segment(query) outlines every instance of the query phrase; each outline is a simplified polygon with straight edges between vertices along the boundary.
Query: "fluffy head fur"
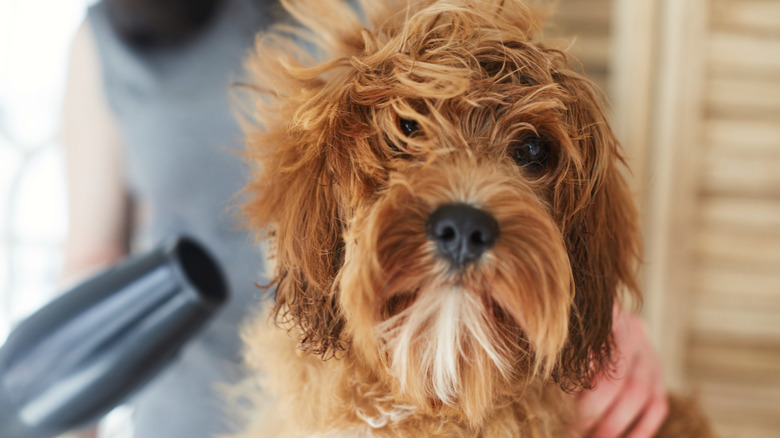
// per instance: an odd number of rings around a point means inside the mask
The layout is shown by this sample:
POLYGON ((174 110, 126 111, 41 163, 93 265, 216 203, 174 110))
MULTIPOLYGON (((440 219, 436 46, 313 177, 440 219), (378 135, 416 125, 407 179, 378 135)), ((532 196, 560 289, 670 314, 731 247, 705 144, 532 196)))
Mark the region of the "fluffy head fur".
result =
POLYGON ((566 389, 589 385, 594 374, 609 363, 612 308, 620 287, 638 294, 634 273, 639 249, 635 210, 618 169, 622 158, 592 83, 571 68, 567 55, 537 42, 541 19, 517 0, 364 1, 359 15, 341 1, 289 1, 284 5, 311 33, 284 26, 260 38, 248 64, 261 95, 256 97, 257 128, 249 128, 248 159, 256 165, 243 212, 250 227, 266 231, 274 243, 276 298, 273 314, 277 322, 296 336, 302 351, 327 359, 337 355, 346 369, 360 369, 379 380, 400 404, 479 425, 510 395, 514 397, 531 383, 553 379, 566 389), (454 202, 472 205, 490 213, 500 225, 499 241, 477 262, 455 271, 442 259, 426 234, 426 219, 439 206, 454 202), (528 137, 541 139, 551 150, 544 166, 523 166, 512 157, 528 137), (404 135, 400 120, 414 120, 420 129, 413 135, 404 135), (316 61, 311 52, 318 51, 324 61, 316 61))

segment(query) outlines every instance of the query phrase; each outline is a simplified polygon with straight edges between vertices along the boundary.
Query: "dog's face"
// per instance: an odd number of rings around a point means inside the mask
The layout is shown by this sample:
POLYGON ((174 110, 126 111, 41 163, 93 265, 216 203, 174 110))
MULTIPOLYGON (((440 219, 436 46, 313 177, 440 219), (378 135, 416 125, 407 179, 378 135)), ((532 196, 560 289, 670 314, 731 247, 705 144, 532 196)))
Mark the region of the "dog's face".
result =
POLYGON ((417 1, 401 7, 364 5, 363 13, 374 26, 365 29, 345 5, 316 1, 290 10, 317 33, 316 41, 329 51, 330 62, 307 64, 292 42, 278 36, 262 39, 249 65, 258 86, 269 91, 256 102, 262 129, 249 134, 249 157, 259 165, 248 191, 252 197, 243 210, 251 227, 268 230, 275 243, 276 319, 296 326, 301 349, 327 357, 340 352, 356 357, 393 385, 398 394, 418 406, 451 408, 477 422, 499 395, 530 380, 551 377, 567 388, 588 384, 594 372, 608 362, 612 308, 619 286, 637 291, 633 273, 639 248, 634 209, 618 169, 619 149, 589 81, 569 68, 565 55, 533 42, 540 22, 528 8, 517 1, 417 1))

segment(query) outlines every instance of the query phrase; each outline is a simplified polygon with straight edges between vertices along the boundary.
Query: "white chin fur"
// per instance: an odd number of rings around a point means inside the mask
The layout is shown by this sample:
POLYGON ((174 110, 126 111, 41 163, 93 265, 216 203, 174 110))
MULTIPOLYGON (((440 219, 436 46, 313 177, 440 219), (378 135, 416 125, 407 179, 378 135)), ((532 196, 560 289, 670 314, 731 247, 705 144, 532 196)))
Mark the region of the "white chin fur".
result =
POLYGON ((378 337, 383 340, 389 354, 391 370, 400 383, 402 391, 406 390, 410 380, 423 379, 418 385, 422 385, 437 398, 446 404, 453 405, 461 392, 463 376, 466 367, 478 366, 473 356, 481 353, 506 379, 509 375, 510 366, 507 348, 496 334, 483 303, 475 294, 457 287, 442 287, 420 291, 418 299, 408 308, 377 326, 378 337))

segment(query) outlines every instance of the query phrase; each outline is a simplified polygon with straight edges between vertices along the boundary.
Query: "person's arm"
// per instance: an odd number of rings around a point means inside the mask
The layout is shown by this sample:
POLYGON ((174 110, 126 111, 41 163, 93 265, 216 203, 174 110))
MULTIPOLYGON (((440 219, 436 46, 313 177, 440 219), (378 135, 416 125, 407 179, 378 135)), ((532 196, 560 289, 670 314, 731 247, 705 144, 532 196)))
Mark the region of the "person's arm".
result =
POLYGON ((578 399, 578 421, 576 429, 582 436, 597 438, 652 438, 660 427, 668 412, 668 404, 661 364, 641 318, 622 309, 616 305, 614 311, 613 334, 618 358, 614 374, 610 376, 603 373, 597 376, 596 387, 592 390, 583 392, 578 399))
POLYGON ((64 281, 72 280, 118 260, 126 253, 127 213, 128 197, 123 183, 119 132, 117 124, 107 104, 103 90, 102 74, 96 46, 89 24, 85 21, 76 33, 71 49, 63 116, 62 142, 64 146, 67 172, 69 224, 65 252, 65 262, 62 277, 64 281))
MULTIPOLYGON (((106 102, 103 90, 102 74, 96 46, 89 24, 85 21, 76 32, 71 48, 62 120, 62 142, 64 149, 67 179, 68 213, 68 232, 65 247, 64 267, 60 277, 60 286, 70 284, 101 268, 116 262, 125 255, 127 249, 125 244, 128 224, 128 198, 123 182, 120 149, 120 137, 116 122, 106 102)), ((95 438, 98 434, 95 426, 65 436, 76 438, 95 438)))

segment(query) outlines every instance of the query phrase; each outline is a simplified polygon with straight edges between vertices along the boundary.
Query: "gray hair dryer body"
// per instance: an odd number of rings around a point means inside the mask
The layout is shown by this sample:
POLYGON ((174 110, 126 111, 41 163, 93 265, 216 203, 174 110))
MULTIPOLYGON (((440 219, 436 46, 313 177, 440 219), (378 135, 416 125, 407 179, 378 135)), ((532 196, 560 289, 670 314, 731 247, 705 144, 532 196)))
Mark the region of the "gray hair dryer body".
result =
POLYGON ((47 438, 88 425, 98 419, 151 379, 209 319, 228 298, 227 287, 220 269, 208 252, 190 238, 180 238, 166 243, 150 253, 128 259, 69 290, 19 324, 0 348, 0 438, 47 438))

